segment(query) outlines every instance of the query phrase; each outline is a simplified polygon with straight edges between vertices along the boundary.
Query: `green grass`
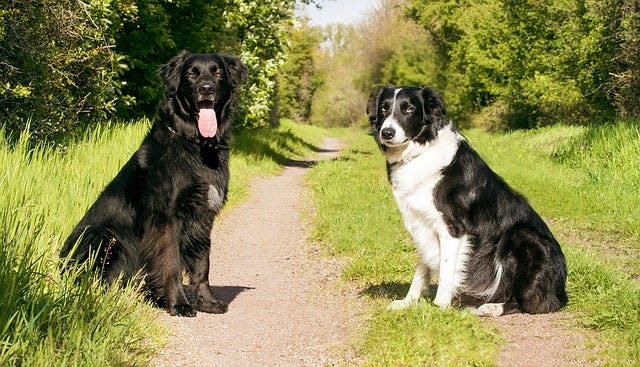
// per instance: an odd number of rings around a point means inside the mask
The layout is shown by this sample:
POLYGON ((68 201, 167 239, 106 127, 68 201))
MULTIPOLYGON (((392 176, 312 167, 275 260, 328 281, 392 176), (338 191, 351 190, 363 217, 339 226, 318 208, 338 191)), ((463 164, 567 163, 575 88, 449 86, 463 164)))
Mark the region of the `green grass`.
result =
POLYGON ((77 273, 61 277, 58 268, 57 253, 61 240, 88 205, 88 198, 97 196, 108 176, 112 176, 138 143, 145 130, 144 123, 113 130, 99 129, 63 154, 55 150, 29 146, 24 136, 12 147, 7 146, 4 132, 0 132, 0 165, 5 169, 0 183, 4 198, 0 203, 0 290, 0 365, 51 366, 85 366, 140 365, 157 349, 161 340, 159 326, 148 321, 155 311, 144 303, 132 287, 103 290, 91 277, 77 273), (84 167, 87 171, 82 171, 73 167, 84 167))
MULTIPOLYGON (((491 134, 476 130, 466 131, 465 135, 490 165, 515 188, 526 195, 532 204, 549 223, 563 246, 569 268, 568 287, 570 298, 568 310, 579 315, 581 326, 597 331, 598 345, 596 358, 608 365, 638 365, 640 361, 640 286, 631 277, 640 273, 639 260, 640 197, 638 191, 640 140, 639 121, 626 121, 616 125, 590 128, 557 126, 538 130, 491 134)), ((309 184, 313 189, 317 206, 315 237, 325 243, 326 253, 349 258, 343 277, 362 289, 374 302, 378 310, 373 315, 360 347, 367 366, 431 365, 492 365, 497 355, 496 342, 500 337, 495 330, 488 329, 471 316, 456 312, 442 312, 427 302, 397 314, 383 310, 390 300, 403 297, 408 288, 417 258, 413 245, 401 222, 387 181, 384 160, 370 136, 359 132, 350 137, 351 146, 340 159, 319 164, 310 175, 309 184), (439 348, 448 338, 460 348, 439 348)))
MULTIPOLYGON (((108 125, 97 128, 76 141, 70 142, 68 150, 29 145, 25 136, 12 145, 0 129, 0 164, 3 168, 0 185, 3 198, 0 204, 0 366, 105 366, 146 365, 162 344, 166 331, 155 320, 158 311, 144 301, 134 286, 103 288, 92 277, 80 271, 60 276, 58 253, 64 239, 102 190, 138 147, 149 127, 148 120, 126 125, 108 125)), ((249 130, 237 134, 232 153, 229 206, 233 206, 247 196, 249 180, 254 176, 278 174, 283 162, 310 154, 325 133, 320 129, 284 121, 278 128, 249 130)))

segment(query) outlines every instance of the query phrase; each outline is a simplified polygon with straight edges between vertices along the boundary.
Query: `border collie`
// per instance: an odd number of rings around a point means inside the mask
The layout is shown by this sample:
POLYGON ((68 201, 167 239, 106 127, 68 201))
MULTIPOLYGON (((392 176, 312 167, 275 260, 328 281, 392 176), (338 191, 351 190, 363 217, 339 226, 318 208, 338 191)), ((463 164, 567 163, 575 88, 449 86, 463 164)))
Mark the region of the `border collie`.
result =
POLYGON ((405 225, 415 242, 419 253, 418 264, 406 297, 389 304, 390 309, 404 308, 416 302, 427 289, 432 275, 437 277, 438 285, 434 303, 442 308, 454 305, 467 306, 474 314, 493 317, 518 312, 534 314, 555 312, 568 303, 565 287, 567 273, 564 256, 558 243, 545 223, 523 196, 511 189, 482 159, 450 121, 445 120, 445 108, 442 96, 428 85, 422 88, 386 86, 374 89, 368 101, 367 110, 373 136, 386 159, 388 176, 394 196, 405 225))
POLYGON ((214 296, 209 285, 210 236, 214 218, 225 204, 228 189, 230 152, 227 143, 231 137, 232 113, 240 86, 247 77, 247 69, 237 57, 224 54, 193 54, 183 50, 158 70, 167 93, 152 127, 139 148, 99 196, 65 242, 60 255, 64 258, 69 257, 79 264, 96 257, 93 270, 99 273, 106 283, 111 283, 120 277, 124 280, 134 277, 141 269, 149 296, 160 305, 166 306, 171 315, 196 316, 196 310, 211 313, 224 313, 228 306, 214 296), (193 305, 187 299, 182 286, 182 268, 188 271, 196 299, 193 305))

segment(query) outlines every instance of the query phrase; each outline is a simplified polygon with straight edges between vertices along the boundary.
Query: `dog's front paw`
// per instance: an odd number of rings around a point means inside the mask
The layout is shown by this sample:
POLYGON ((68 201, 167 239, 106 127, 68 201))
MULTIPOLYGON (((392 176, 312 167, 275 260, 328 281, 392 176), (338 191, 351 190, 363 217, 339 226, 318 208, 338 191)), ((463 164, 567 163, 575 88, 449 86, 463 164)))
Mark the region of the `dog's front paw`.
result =
POLYGON ((449 308, 451 305, 451 297, 438 297, 436 294, 436 297, 433 302, 436 305, 443 309, 449 308))
POLYGON ((388 310, 399 310, 407 308, 416 303, 416 301, 414 300, 410 300, 405 298, 405 299, 400 300, 396 300, 390 303, 387 307, 388 310))
POLYGON ((221 314, 226 312, 228 308, 227 304, 219 300, 214 299, 212 300, 199 300, 196 307, 199 311, 208 313, 221 314))
POLYGON ((176 305, 171 305, 169 308, 169 313, 173 316, 179 316, 192 317, 196 316, 197 313, 195 309, 189 304, 174 304, 176 305))

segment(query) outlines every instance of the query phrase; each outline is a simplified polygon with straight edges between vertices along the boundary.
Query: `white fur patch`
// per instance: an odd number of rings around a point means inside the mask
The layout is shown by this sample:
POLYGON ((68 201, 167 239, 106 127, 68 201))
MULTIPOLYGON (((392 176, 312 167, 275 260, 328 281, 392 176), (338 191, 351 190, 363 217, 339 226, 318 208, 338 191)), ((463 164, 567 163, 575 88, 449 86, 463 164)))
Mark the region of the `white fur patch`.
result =
POLYGON ((218 211, 222 208, 223 204, 223 199, 219 192, 218 191, 213 185, 209 185, 208 196, 208 201, 209 207, 213 209, 218 211))
POLYGON ((398 93, 403 89, 398 87, 394 92, 394 98, 391 111, 388 116, 383 123, 380 129, 380 140, 385 141, 385 145, 390 145, 390 146, 403 144, 407 141, 407 137, 402 128, 395 117, 394 118, 395 113, 397 97, 398 93), (392 128, 395 132, 394 137, 389 141, 382 139, 382 131, 388 128, 392 128))

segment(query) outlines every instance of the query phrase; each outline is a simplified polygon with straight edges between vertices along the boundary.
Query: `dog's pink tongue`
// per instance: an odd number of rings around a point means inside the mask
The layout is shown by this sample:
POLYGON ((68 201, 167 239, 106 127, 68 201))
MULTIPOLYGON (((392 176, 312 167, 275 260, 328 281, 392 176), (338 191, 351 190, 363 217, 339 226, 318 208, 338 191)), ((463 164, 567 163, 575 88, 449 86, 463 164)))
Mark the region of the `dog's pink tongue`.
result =
POLYGON ((199 111, 198 124, 198 128, 200 133, 203 137, 208 138, 214 137, 217 131, 217 120, 216 115, 214 109, 202 109, 199 111))

